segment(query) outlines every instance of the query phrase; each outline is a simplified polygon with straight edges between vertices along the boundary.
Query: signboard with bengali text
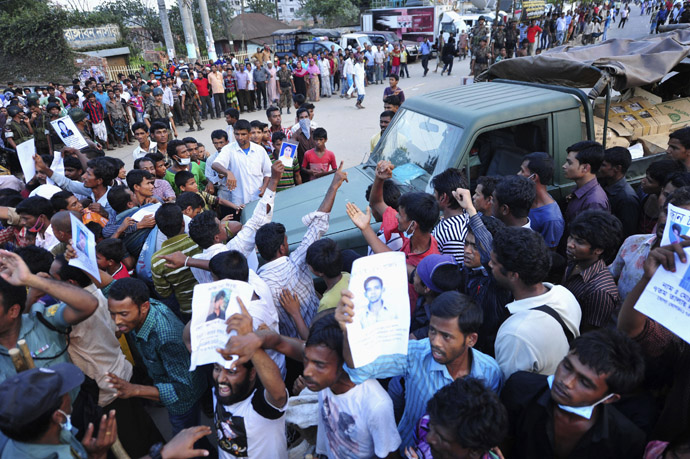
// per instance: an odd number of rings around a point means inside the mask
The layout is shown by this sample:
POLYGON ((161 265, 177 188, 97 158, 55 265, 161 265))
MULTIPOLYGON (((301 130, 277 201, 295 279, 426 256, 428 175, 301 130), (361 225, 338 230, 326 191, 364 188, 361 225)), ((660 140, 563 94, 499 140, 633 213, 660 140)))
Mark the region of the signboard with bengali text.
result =
POLYGON ((71 28, 63 30, 64 36, 70 47, 76 49, 113 44, 120 40, 121 36, 119 26, 115 24, 108 24, 97 27, 83 28, 71 28))

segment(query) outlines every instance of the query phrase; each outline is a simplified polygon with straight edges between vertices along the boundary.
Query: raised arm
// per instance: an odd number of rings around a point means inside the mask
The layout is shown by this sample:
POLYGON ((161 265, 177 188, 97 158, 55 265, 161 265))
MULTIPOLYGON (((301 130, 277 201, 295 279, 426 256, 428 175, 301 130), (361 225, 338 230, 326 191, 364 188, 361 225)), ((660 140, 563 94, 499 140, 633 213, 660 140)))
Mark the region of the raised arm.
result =
POLYGON ((326 194, 318 210, 319 212, 330 213, 332 209, 337 191, 340 187, 344 181, 348 181, 347 172, 343 172, 343 167, 344 163, 342 161, 334 175, 332 182, 328 189, 326 194))
POLYGON ((393 164, 388 161, 379 161, 376 167, 376 175, 370 192, 369 205, 375 220, 379 222, 383 220, 383 215, 388 207, 384 201, 383 196, 383 188, 384 182, 392 177, 393 164))
POLYGON ((64 311, 63 320, 70 325, 74 325, 84 320, 93 314, 98 306, 98 300, 92 295, 83 289, 64 282, 57 281, 32 274, 26 264, 19 255, 5 250, 0 250, 0 276, 12 285, 23 286, 40 290, 60 301, 66 303, 67 307, 64 311))
POLYGON ((359 228, 364 238, 374 253, 383 253, 391 250, 386 244, 379 239, 371 226, 371 208, 367 206, 366 213, 362 212, 353 202, 346 202, 346 210, 348 215, 357 228, 359 228))

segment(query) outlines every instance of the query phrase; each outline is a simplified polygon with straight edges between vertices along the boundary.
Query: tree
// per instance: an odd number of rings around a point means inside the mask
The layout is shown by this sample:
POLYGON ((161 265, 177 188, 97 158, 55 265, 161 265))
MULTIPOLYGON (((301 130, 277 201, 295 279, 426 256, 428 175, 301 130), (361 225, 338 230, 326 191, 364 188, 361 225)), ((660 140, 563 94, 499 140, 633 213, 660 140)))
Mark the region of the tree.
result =
POLYGON ((113 17, 113 22, 122 23, 121 32, 133 35, 129 38, 134 38, 138 37, 144 40, 154 42, 152 43, 164 42, 164 37, 159 15, 157 10, 145 2, 137 0, 108 0, 107 2, 96 7, 96 11, 108 14, 113 17), (133 26, 137 29, 130 29, 125 26, 133 26))
POLYGON ((276 15, 276 3, 272 0, 248 0, 247 3, 248 9, 255 13, 260 13, 268 16, 275 17, 276 15))
POLYGON ((353 4, 351 0, 302 0, 300 9, 298 13, 305 19, 313 19, 316 25, 319 19, 328 27, 342 26, 356 24, 359 16, 359 9, 353 4))

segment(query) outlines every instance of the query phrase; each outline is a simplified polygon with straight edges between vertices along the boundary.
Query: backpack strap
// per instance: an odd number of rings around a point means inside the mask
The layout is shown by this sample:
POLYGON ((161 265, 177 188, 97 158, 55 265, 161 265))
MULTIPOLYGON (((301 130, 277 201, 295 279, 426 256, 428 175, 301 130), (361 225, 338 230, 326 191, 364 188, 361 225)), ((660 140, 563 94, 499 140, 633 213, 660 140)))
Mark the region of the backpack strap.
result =
POLYGON ((538 307, 533 308, 530 310, 535 310, 543 312, 547 314, 557 321, 561 327, 566 337, 568 344, 571 344, 574 339, 574 336, 561 317, 554 309, 547 305, 543 305, 538 307))

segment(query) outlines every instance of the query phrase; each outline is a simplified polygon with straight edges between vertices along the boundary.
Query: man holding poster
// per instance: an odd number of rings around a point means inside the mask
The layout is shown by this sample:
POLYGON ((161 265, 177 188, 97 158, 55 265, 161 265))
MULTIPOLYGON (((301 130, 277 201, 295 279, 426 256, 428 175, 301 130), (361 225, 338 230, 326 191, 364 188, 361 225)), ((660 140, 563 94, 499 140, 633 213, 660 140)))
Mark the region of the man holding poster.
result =
POLYGON ((400 451, 402 455, 405 446, 414 444, 414 433, 417 422, 425 413, 427 403, 436 392, 456 379, 470 376, 482 380, 487 387, 496 392, 500 389, 502 376, 500 369, 494 359, 473 348, 483 319, 482 309, 467 296, 456 292, 444 292, 431 303, 431 313, 428 338, 408 341, 407 356, 399 354, 382 356, 372 363, 358 368, 354 368, 349 335, 353 321, 358 320, 352 293, 346 289, 336 310, 335 316, 344 333, 343 352, 347 366, 345 370, 354 384, 361 384, 369 379, 402 376, 405 381, 405 393, 415 395, 406 397, 401 393, 389 392, 396 406, 404 406, 404 411, 397 428, 402 440, 400 451))

